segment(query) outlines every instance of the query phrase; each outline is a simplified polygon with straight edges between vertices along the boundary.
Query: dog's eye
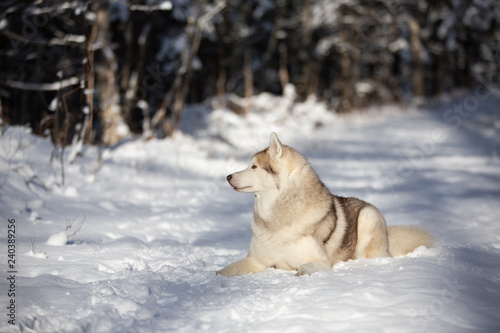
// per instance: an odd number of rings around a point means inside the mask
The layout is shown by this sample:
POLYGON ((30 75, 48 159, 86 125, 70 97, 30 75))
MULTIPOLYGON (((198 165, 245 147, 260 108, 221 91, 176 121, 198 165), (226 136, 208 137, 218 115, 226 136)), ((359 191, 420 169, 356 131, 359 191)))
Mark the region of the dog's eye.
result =
POLYGON ((257 167, 255 164, 251 166, 251 169, 256 169, 257 167))

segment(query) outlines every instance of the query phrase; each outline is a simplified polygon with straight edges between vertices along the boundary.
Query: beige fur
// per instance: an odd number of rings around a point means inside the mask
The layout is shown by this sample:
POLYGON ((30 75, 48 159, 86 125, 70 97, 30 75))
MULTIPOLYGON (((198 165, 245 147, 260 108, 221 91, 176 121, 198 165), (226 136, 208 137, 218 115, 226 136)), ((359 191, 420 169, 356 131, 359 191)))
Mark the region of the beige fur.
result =
POLYGON ((358 241, 356 246, 355 255, 355 259, 379 257, 387 257, 391 256, 389 249, 389 244, 386 224, 383 216, 374 206, 367 206, 361 210, 358 219, 358 241))
POLYGON ((392 256, 401 256, 405 255, 414 250, 418 247, 421 246, 431 247, 435 241, 434 237, 421 227, 408 225, 399 225, 397 226, 388 226, 389 246, 389 250, 392 256))
POLYGON ((383 216, 377 208, 356 198, 345 198, 332 195, 320 180, 305 158, 292 148, 281 144, 276 134, 272 133, 268 148, 254 155, 248 168, 227 177, 229 183, 236 191, 255 193, 254 216, 252 223, 252 236, 249 253, 245 258, 222 269, 217 274, 231 276, 260 272, 269 267, 297 271, 297 275, 310 274, 319 271, 330 270, 336 262, 352 259, 395 256, 405 254, 421 245, 430 246, 432 237, 422 229, 415 227, 387 227, 383 216))

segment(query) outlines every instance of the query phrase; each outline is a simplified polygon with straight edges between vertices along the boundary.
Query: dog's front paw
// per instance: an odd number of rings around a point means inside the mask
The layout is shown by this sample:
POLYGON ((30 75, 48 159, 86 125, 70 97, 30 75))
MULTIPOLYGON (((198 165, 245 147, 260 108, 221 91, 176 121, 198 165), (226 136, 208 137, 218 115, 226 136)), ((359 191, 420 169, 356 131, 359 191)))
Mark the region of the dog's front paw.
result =
POLYGON ((300 266, 297 273, 296 272, 296 276, 309 275, 310 275, 315 272, 327 271, 331 270, 331 266, 329 264, 319 261, 314 261, 316 262, 311 262, 304 264, 300 266))
POLYGON ((220 275, 228 277, 230 277, 238 275, 238 269, 235 268, 234 265, 230 265, 220 270, 216 271, 216 275, 220 275))
POLYGON ((254 273, 262 272, 266 267, 266 266, 260 263, 253 257, 247 256, 247 257, 228 266, 223 269, 216 272, 217 275, 221 275, 230 277, 244 275, 254 273))
POLYGON ((220 275, 229 277, 241 275, 246 274, 241 272, 241 268, 239 264, 238 263, 240 262, 235 262, 230 265, 225 267, 222 269, 215 272, 216 275, 220 275))

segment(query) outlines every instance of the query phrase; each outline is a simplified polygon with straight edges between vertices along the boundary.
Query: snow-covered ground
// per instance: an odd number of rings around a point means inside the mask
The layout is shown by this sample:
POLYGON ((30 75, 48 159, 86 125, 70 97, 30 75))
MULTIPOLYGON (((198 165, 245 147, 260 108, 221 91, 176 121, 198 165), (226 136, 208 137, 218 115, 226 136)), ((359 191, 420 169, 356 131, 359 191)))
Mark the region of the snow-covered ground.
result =
POLYGON ((500 119, 500 98, 482 88, 426 103, 420 108, 388 107, 343 117, 329 113, 324 105, 313 101, 292 105, 289 100, 262 94, 253 99, 254 111, 244 118, 222 108, 211 112, 203 105, 191 107, 186 113, 182 131, 169 140, 132 140, 100 153, 96 147, 85 147, 71 164, 69 160, 78 147, 66 148, 63 187, 58 151, 51 162, 52 145, 48 140, 33 136, 23 127, 7 127, 0 139, 1 296, 0 332, 200 332, 435 332, 500 332, 500 119), (253 153, 266 147, 271 130, 306 156, 333 194, 359 197, 380 207, 389 224, 417 224, 430 230, 439 240, 435 248, 420 248, 406 257, 360 260, 339 263, 330 271, 296 278, 292 272, 269 269, 260 274, 229 278, 215 275, 215 271, 246 255, 249 245, 253 195, 235 192, 225 181, 225 176, 244 167, 253 153), (15 297, 9 296, 10 284, 7 263, 8 219, 15 219, 15 297), (10 300, 15 299, 15 326, 8 324, 10 300))

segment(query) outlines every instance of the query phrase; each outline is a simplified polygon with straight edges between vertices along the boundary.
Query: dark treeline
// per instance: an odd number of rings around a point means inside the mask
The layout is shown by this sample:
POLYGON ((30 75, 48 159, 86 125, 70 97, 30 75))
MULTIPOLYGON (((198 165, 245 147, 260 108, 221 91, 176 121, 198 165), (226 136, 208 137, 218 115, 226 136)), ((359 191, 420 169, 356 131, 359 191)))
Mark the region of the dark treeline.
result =
POLYGON ((89 1, 77 0, 31 1, 5 0, 0 2, 0 114, 3 124, 29 124, 37 134, 50 135, 54 143, 64 145, 75 140, 112 145, 130 132, 167 137, 176 129, 186 105, 214 98, 237 112, 249 112, 244 104, 230 103, 227 96, 234 94, 247 98, 263 90, 280 95, 287 84, 295 85, 298 100, 314 95, 330 104, 334 111, 343 112, 377 103, 403 102, 417 96, 433 96, 461 87, 469 87, 477 82, 498 82, 500 55, 500 7, 495 0, 410 0, 406 1, 380 0, 288 0, 223 0, 219 1, 159 0, 139 0, 89 1))

